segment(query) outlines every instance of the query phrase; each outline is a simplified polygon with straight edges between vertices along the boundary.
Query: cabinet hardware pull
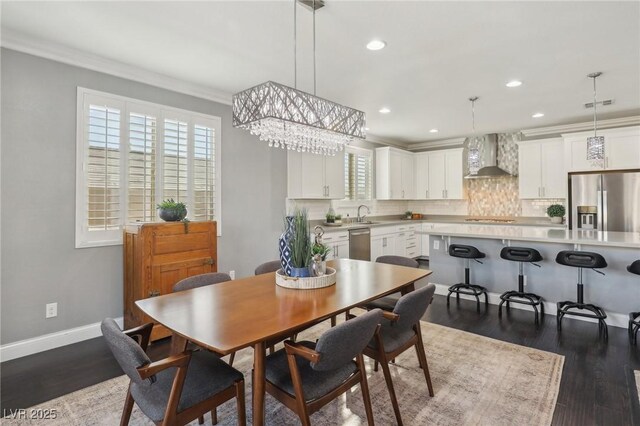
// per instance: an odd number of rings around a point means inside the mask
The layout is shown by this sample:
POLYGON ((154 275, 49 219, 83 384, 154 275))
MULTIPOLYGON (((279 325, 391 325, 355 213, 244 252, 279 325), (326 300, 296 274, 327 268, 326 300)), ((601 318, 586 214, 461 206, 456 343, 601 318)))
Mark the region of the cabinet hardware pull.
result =
POLYGON ((425 198, 428 198, 428 190, 426 190, 425 193, 425 198))
POLYGON ((405 198, 405 192, 406 191, 402 190, 402 198, 405 198))
POLYGON ((156 297, 160 295, 160 291, 158 290, 153 289, 149 291, 148 296, 151 297, 156 297))

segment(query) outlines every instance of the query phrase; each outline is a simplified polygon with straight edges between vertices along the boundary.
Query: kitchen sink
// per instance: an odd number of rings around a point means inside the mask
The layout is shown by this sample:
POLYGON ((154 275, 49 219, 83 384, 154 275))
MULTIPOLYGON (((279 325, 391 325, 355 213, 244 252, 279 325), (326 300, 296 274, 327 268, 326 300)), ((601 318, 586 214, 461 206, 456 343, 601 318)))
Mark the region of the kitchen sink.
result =
POLYGON ((366 225, 377 224, 380 222, 368 221, 363 221, 361 222, 355 222, 351 225, 366 225))

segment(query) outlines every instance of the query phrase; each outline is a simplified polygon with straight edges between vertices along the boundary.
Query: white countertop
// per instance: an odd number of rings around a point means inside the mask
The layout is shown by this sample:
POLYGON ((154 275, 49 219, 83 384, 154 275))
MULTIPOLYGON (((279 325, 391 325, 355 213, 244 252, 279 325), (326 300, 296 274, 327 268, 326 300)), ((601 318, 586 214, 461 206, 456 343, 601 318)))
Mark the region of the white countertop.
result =
POLYGON ((457 225, 442 227, 437 229, 422 231, 431 235, 488 239, 498 239, 575 244, 633 248, 640 248, 640 233, 624 232, 583 231, 558 229, 548 229, 525 226, 502 226, 457 225))

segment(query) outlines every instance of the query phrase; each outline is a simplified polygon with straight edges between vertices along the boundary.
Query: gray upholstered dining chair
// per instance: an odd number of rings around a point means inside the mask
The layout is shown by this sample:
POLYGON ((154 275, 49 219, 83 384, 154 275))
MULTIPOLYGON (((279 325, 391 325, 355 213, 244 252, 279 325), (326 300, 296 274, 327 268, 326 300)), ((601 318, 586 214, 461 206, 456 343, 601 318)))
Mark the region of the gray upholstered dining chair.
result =
POLYGON ((299 342, 285 341, 285 348, 266 357, 265 365, 266 391, 298 415, 303 426, 311 425, 309 416, 360 382, 368 424, 374 425, 373 416, 362 352, 376 331, 382 318, 382 310, 372 310, 356 318, 331 328, 322 334, 317 343, 306 341, 299 342))
POLYGON ((413 346, 415 348, 420 366, 425 376, 430 396, 434 396, 433 388, 428 368, 420 327, 420 319, 425 313, 433 297, 435 290, 435 285, 430 283, 426 286, 406 294, 399 299, 392 312, 383 311, 383 319, 380 327, 373 338, 364 350, 364 354, 371 358, 375 361, 375 372, 379 361, 381 365, 398 425, 402 425, 402 420, 389 369, 389 362, 413 346))
POLYGON ((121 426, 127 425, 135 402, 146 416, 158 425, 185 425, 196 419, 203 421, 204 414, 211 411, 213 421, 217 421, 215 411, 217 406, 233 398, 237 398, 237 425, 246 425, 244 393, 244 377, 239 371, 230 366, 213 353, 206 351, 191 352, 186 351, 152 363, 145 351, 148 344, 153 324, 149 323, 131 330, 123 332, 113 319, 107 318, 101 322, 102 333, 109 347, 120 366, 130 380, 121 419, 121 426))
MULTIPOLYGON (((229 274, 221 272, 215 272, 211 273, 208 273, 191 276, 184 279, 178 282, 173 286, 172 291, 177 292, 184 291, 209 285, 230 281, 232 280, 229 274)), ((229 363, 232 367, 235 357, 235 352, 230 354, 229 363)))
MULTIPOLYGON (((419 268, 419 263, 414 259, 406 257, 393 255, 384 255, 386 256, 381 256, 376 259, 376 263, 381 263, 414 268, 419 268)), ((369 310, 378 308, 387 311, 393 311, 393 310, 398 299, 399 294, 395 294, 395 298, 393 295, 383 297, 372 301, 362 306, 369 310)))
POLYGON ((254 272, 256 276, 257 275, 274 272, 282 268, 280 260, 276 260, 272 261, 266 262, 257 267, 254 272))

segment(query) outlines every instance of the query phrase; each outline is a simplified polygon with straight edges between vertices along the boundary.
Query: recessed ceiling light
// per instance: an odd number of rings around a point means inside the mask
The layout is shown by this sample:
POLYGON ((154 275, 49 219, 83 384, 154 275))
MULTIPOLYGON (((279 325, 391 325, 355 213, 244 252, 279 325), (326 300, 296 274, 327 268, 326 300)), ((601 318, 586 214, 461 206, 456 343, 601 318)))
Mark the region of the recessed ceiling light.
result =
POLYGON ((386 114, 391 112, 390 108, 384 107, 379 110, 379 113, 386 114))
POLYGON ((367 49, 374 51, 380 50, 386 47, 386 42, 385 42, 381 40, 372 40, 366 45, 367 49))
POLYGON ((539 113, 534 113, 532 116, 532 118, 540 118, 544 116, 544 113, 538 112, 539 113))
POLYGON ((433 133, 438 133, 438 129, 434 129, 436 128, 432 129, 428 132, 433 133))
POLYGON ((513 80, 506 83, 506 86, 511 88, 518 87, 522 85, 522 82, 517 80, 513 80))
POLYGON ((369 127, 365 127, 365 131, 369 131, 371 129, 369 127))

